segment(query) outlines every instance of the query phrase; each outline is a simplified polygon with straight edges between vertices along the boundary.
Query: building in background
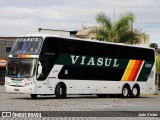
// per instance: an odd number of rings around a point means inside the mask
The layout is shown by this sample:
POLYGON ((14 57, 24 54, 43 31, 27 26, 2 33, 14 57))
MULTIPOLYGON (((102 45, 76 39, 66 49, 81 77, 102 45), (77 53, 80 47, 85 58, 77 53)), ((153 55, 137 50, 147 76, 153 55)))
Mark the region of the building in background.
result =
POLYGON ((89 34, 90 31, 95 28, 94 26, 92 27, 85 27, 81 30, 78 31, 76 35, 77 38, 88 39, 96 39, 96 36, 93 34, 89 34))
POLYGON ((76 32, 76 30, 74 31, 60 30, 48 29, 38 28, 38 32, 44 34, 57 35, 67 37, 76 37, 77 30, 76 32))
POLYGON ((4 84, 5 80, 5 78, 6 66, 8 62, 8 56, 11 49, 14 43, 15 43, 16 37, 0 37, 0 84, 4 84))

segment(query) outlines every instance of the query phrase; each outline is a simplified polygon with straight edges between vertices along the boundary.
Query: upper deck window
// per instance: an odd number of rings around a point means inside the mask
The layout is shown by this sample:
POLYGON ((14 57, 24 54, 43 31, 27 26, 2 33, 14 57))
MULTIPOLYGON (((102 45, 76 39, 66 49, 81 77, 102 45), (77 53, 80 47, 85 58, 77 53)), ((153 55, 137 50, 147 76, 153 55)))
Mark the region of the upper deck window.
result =
POLYGON ((42 38, 33 38, 29 37, 27 38, 18 38, 14 46, 13 46, 11 51, 10 54, 39 54, 40 49, 42 42, 42 38))

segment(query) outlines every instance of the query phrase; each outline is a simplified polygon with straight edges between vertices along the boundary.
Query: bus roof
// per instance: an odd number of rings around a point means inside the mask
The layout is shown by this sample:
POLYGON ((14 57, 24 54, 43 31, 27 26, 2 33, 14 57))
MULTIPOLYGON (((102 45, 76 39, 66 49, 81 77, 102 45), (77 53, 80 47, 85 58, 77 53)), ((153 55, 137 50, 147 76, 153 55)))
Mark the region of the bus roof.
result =
POLYGON ((55 37, 67 39, 73 40, 77 40, 91 42, 102 43, 107 44, 118 45, 132 47, 140 48, 151 49, 155 51, 155 49, 153 48, 148 47, 144 46, 132 45, 121 43, 117 43, 109 42, 101 41, 93 39, 84 39, 73 37, 68 37, 57 35, 44 34, 38 33, 39 34, 35 33, 37 34, 28 34, 20 36, 18 37, 42 37, 44 39, 47 37, 55 37))

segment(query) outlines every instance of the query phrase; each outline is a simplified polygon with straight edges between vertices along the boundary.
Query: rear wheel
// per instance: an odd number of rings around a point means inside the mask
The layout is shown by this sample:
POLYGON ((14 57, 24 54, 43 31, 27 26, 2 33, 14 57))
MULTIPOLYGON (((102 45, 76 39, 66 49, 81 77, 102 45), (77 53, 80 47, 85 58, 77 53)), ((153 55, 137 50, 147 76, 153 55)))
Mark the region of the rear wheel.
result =
POLYGON ((130 95, 129 94, 130 90, 128 86, 124 86, 122 90, 122 92, 121 97, 126 98, 130 95))
POLYGON ((138 85, 134 86, 132 87, 134 88, 132 88, 130 96, 133 97, 138 97, 140 94, 140 90, 138 85))

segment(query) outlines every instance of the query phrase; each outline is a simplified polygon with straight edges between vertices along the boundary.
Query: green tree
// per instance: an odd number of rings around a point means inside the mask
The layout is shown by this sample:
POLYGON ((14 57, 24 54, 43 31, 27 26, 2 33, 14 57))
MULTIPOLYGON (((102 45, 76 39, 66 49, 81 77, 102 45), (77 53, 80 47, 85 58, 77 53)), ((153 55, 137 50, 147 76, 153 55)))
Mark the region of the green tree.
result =
POLYGON ((152 43, 148 46, 155 49, 159 48, 158 47, 157 43, 152 43))
POLYGON ((156 58, 156 71, 157 75, 156 84, 155 94, 158 94, 159 86, 158 88, 159 81, 160 67, 160 55, 157 55, 156 58))
POLYGON ((135 20, 135 15, 131 12, 126 12, 122 14, 121 14, 120 18, 116 21, 112 21, 111 18, 106 16, 105 13, 101 12, 99 13, 98 13, 96 17, 96 22, 100 25, 98 26, 97 26, 90 31, 89 34, 93 34, 95 35, 97 39, 105 41, 114 42, 118 42, 123 43, 134 44, 139 43, 143 40, 142 39, 148 40, 148 35, 144 33, 141 32, 141 30, 133 29, 133 24, 135 20))

